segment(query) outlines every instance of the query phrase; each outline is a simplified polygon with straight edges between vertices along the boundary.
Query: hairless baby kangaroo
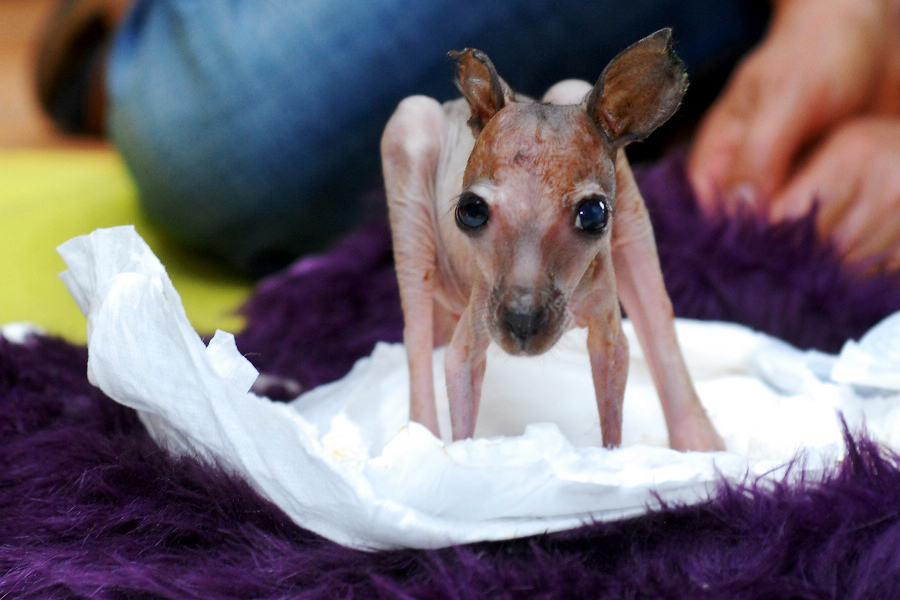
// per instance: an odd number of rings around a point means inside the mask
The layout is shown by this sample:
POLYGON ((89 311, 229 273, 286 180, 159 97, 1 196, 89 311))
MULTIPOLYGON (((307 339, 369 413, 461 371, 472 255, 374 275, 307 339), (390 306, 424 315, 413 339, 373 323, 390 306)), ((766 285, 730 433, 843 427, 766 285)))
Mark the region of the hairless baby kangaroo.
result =
POLYGON ((439 435, 434 398, 432 359, 433 346, 449 342, 445 365, 453 439, 473 436, 490 340, 513 355, 537 355, 549 349, 573 326, 588 327, 588 348, 604 446, 615 447, 621 443, 623 394, 628 370, 628 345, 622 331, 620 302, 633 322, 661 399, 672 448, 683 450, 716 450, 724 447, 695 393, 676 339, 671 302, 665 290, 649 218, 622 147, 647 136, 676 112, 688 84, 684 66, 671 49, 671 30, 665 28, 625 49, 608 64, 595 85, 569 79, 553 86, 540 103, 516 96, 485 54, 472 48, 450 54, 458 61, 458 84, 464 98, 441 105, 429 97, 415 96, 403 100, 387 124, 381 146, 411 382, 410 417, 439 435))

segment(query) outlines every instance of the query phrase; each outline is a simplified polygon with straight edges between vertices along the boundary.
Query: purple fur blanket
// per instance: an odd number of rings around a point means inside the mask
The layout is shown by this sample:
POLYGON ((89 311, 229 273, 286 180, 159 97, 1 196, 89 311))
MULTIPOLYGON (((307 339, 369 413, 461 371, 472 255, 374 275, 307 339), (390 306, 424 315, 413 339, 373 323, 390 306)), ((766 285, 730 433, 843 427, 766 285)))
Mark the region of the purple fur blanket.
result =
MULTIPOLYGON (((133 413, 105 397, 85 380, 86 350, 57 339, 34 336, 23 345, 0 341, 0 598, 592 598, 900 598, 900 457, 875 448, 860 431, 847 434, 848 459, 824 479, 800 485, 723 485, 713 502, 691 507, 671 506, 640 518, 532 538, 427 551, 362 552, 346 549, 299 528, 242 482, 212 465, 170 456, 155 446, 133 413)), ((706 219, 699 214, 684 179, 682 157, 678 156, 638 173, 656 228, 665 276, 679 316, 738 321, 803 346, 833 351, 900 307, 900 274, 864 278, 860 268, 839 266, 831 250, 817 242, 810 218, 774 228, 749 215, 737 220, 706 219)), ((259 368, 308 388, 339 377, 378 340, 400 340, 402 324, 386 226, 374 225, 358 233, 328 255, 306 259, 260 284, 244 309, 249 322, 237 344, 259 368)))

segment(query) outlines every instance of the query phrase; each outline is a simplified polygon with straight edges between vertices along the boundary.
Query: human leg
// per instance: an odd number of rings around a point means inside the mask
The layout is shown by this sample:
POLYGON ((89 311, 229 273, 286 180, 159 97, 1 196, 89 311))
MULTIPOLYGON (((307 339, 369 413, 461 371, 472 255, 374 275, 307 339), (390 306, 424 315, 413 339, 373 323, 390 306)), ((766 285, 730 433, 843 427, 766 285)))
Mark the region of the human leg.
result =
POLYGON ((304 1, 251 3, 184 0, 140 0, 115 42, 109 76, 110 132, 135 177, 146 214, 175 239, 222 257, 246 271, 260 273, 304 252, 315 251, 360 222, 364 211, 358 200, 362 191, 377 185, 380 168, 377 148, 381 130, 400 98, 420 92, 445 100, 454 94, 446 50, 474 45, 488 52, 513 86, 536 97, 556 79, 571 77, 596 78, 602 65, 617 51, 661 26, 674 25, 678 51, 694 72, 725 54, 735 57, 753 41, 762 21, 750 1, 717 3, 662 1, 571 3, 561 7, 533 0, 466 6, 456 2, 328 2, 304 1))

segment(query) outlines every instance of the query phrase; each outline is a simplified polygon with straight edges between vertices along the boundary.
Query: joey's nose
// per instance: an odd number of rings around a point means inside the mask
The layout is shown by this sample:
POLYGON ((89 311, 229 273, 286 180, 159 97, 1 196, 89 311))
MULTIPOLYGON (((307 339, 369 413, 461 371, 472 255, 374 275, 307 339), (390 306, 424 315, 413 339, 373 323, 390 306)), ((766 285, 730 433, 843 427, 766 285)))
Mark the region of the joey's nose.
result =
POLYGON ((526 342, 532 338, 548 320, 547 311, 543 309, 523 312, 509 311, 504 311, 503 316, 503 320, 510 334, 521 342, 526 342))

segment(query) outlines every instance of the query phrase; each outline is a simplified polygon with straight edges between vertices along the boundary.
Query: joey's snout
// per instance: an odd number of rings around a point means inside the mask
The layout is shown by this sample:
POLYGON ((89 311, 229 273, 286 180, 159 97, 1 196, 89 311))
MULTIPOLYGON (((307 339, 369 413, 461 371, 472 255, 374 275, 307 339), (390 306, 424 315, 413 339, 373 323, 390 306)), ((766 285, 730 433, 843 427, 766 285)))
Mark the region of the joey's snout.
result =
POLYGON ((492 291, 489 309, 489 327, 491 336, 506 352, 516 355, 533 355, 540 354, 552 347, 567 328, 567 315, 565 299, 561 291, 554 287, 539 290, 518 287, 504 288, 498 286, 492 291))

